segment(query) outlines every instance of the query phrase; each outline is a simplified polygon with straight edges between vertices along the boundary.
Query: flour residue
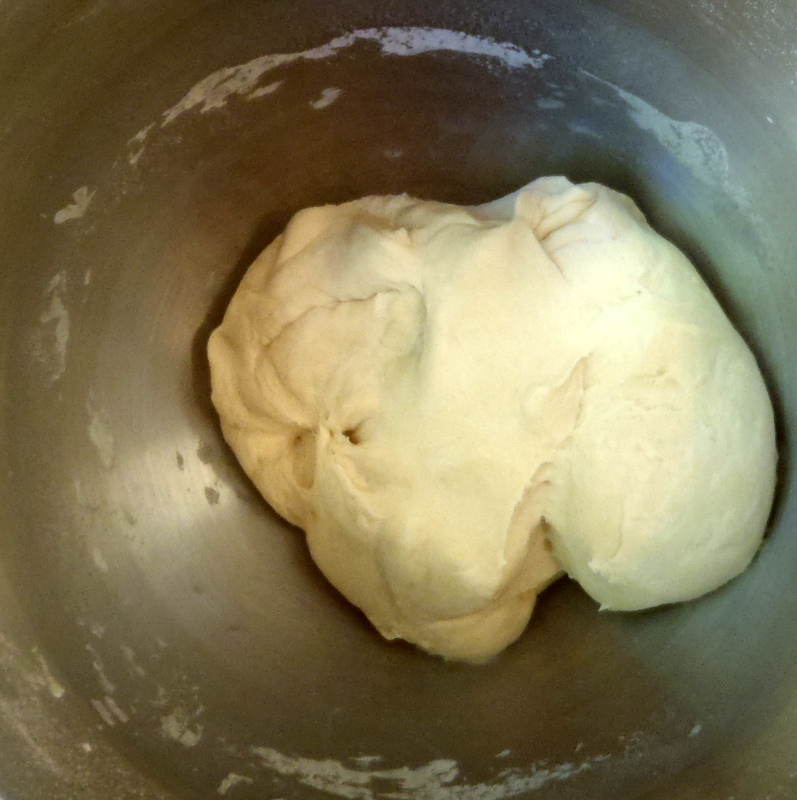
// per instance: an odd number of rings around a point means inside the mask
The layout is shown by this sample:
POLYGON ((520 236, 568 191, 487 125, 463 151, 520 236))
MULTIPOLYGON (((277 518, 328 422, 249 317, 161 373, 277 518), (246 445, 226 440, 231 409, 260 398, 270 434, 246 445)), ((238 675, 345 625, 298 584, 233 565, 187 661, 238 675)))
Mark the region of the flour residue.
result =
POLYGON ((4 740, 21 745, 32 768, 45 770, 63 780, 67 777, 61 763, 54 756, 58 757, 57 745, 53 737, 54 702, 62 696, 61 688, 37 648, 32 651, 19 649, 16 643, 0 634, 0 673, 3 677, 4 688, 0 695, 0 716, 3 720, 4 740))
POLYGON ((72 193, 72 201, 56 212, 53 218, 54 223, 59 225, 69 221, 81 218, 87 211, 92 200, 96 193, 96 190, 91 190, 86 186, 82 186, 72 193))
POLYGON ((129 717, 127 713, 123 711, 113 698, 107 695, 104 699, 106 707, 120 722, 125 723, 129 722, 129 717))
POLYGON ((550 766, 546 763, 533 764, 527 771, 514 768, 503 771, 491 782, 470 785, 456 782, 460 772, 458 762, 448 759, 439 759, 417 768, 404 767, 392 769, 372 770, 348 767, 333 759, 319 760, 288 756, 268 747, 257 747, 252 750, 267 767, 284 776, 292 776, 304 785, 349 800, 376 800, 380 797, 389 797, 393 800, 505 800, 537 790, 552 782, 565 781, 609 759, 609 755, 597 755, 578 764, 568 763, 550 766))
POLYGON ((279 80, 253 90, 247 94, 246 99, 251 100, 267 96, 275 92, 284 84, 284 80, 279 80))
POLYGON ((254 782, 251 778, 232 772, 230 772, 220 783, 217 789, 218 794, 225 795, 232 789, 243 784, 251 784, 254 782))
POLYGON ((557 110, 565 107, 565 103, 564 100, 557 97, 542 97, 536 100, 536 106, 542 110, 557 110))
POLYGON ((97 675, 99 683, 105 695, 110 695, 114 693, 116 688, 106 673, 101 660, 96 650, 90 643, 85 646, 92 659, 91 665, 97 675))
POLYGON ((311 107, 317 110, 323 109, 333 104, 339 97, 342 91, 339 87, 328 87, 323 90, 319 98, 310 103, 311 107))
POLYGON ((97 638, 103 638, 105 634, 106 628, 102 623, 94 622, 89 624, 89 629, 93 636, 97 638))
POLYGON ((671 118, 637 96, 587 71, 581 71, 588 77, 612 89, 627 105, 629 115, 641 129, 650 133, 682 164, 696 176, 708 184, 722 188, 731 192, 730 179, 730 167, 727 149, 721 139, 709 128, 693 121, 679 121, 671 118))
POLYGON ((553 57, 536 49, 528 53, 516 45, 504 42, 497 42, 493 39, 445 29, 409 27, 403 28, 393 27, 353 32, 350 36, 378 41, 384 54, 404 56, 412 56, 427 52, 444 50, 497 59, 510 68, 540 68, 553 57))
POLYGON ((56 383, 65 374, 67 359, 67 350, 70 333, 70 318, 66 303, 67 275, 65 271, 61 271, 52 278, 46 288, 47 305, 38 318, 43 328, 36 332, 34 343, 34 357, 48 370, 50 383, 56 383))
POLYGON ((108 573, 109 569, 108 565, 101 550, 98 548, 93 548, 91 552, 92 559, 97 569, 104 573, 108 573))
POLYGON ((108 727, 113 727, 117 724, 117 720, 108 708, 104 704, 103 700, 96 699, 92 699, 91 704, 95 710, 108 727))
POLYGON ((590 138, 599 140, 603 138, 602 134, 592 129, 589 125, 573 121, 567 124, 568 130, 577 135, 589 137, 590 138))
MULTIPOLYGON (((183 114, 197 108, 203 113, 223 107, 231 96, 238 95, 250 99, 274 92, 280 85, 272 83, 260 88, 259 81, 267 73, 277 68, 299 61, 311 61, 329 58, 359 42, 376 42, 384 55, 401 56, 412 56, 435 51, 449 51, 492 59, 511 69, 528 68, 539 69, 552 57, 535 49, 530 53, 511 43, 498 42, 493 39, 445 29, 412 27, 386 27, 355 30, 314 48, 300 52, 263 55, 244 64, 223 68, 207 76, 192 87, 181 100, 163 113, 161 127, 169 125, 183 114)), ((148 134, 149 129, 143 129, 138 135, 142 145, 148 134)))
POLYGON ((187 748, 195 747, 203 736, 203 726, 197 723, 194 718, 198 712, 190 714, 183 709, 178 707, 172 713, 161 718, 161 733, 164 738, 172 739, 187 748))
POLYGON ((132 166, 136 166, 145 151, 145 142, 151 130, 155 127, 156 123, 152 122, 140 131, 128 141, 127 145, 128 151, 128 163, 132 166))
POLYGON ((42 682, 52 696, 56 699, 61 699, 65 693, 65 689, 61 683, 56 679, 51 670, 49 665, 38 648, 33 648, 33 653, 40 665, 42 682))
POLYGON ((98 406, 92 394, 88 396, 86 406, 89 416, 88 435, 98 454, 103 465, 107 469, 111 469, 115 461, 114 440, 111 430, 109 414, 104 409, 98 406))
POLYGON ((126 645, 122 645, 120 649, 126 660, 129 662, 130 668, 138 677, 146 677, 146 670, 138 663, 136 655, 133 649, 126 645))
POLYGON ((372 768, 383 760, 381 756, 371 755, 364 755, 353 758, 352 760, 359 768, 363 769, 372 768))

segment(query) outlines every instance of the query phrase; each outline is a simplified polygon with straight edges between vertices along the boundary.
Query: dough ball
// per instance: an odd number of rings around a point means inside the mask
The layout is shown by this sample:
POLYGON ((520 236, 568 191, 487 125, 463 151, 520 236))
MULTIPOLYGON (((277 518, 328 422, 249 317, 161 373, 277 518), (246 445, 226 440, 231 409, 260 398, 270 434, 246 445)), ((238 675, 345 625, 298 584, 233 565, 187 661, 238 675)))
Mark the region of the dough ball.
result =
POLYGON ((565 571, 605 608, 630 610, 690 599, 714 589, 744 570, 761 542, 774 491, 776 455, 772 407, 754 358, 686 257, 651 229, 630 199, 598 184, 573 185, 564 178, 544 178, 493 204, 468 208, 404 197, 376 197, 301 211, 251 266, 209 343, 213 398, 227 440, 259 490, 283 517, 304 529, 313 558, 326 576, 388 638, 400 637, 448 658, 483 662, 521 635, 540 592, 565 571))

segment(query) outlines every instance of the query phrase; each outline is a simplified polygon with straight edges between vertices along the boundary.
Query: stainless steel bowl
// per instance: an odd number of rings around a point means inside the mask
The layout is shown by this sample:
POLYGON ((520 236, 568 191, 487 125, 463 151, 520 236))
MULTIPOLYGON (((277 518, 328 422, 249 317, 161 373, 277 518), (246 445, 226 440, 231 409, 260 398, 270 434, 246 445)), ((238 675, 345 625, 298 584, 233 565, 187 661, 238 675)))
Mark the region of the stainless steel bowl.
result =
POLYGON ((797 399, 797 8, 791 0, 451 0, 444 4, 300 0, 2 0, 0 14, 0 792, 4 800, 147 798, 503 800, 509 798, 793 800, 797 793, 797 535, 789 440, 797 399), (781 430, 781 483, 770 535, 757 561, 741 579, 699 602, 642 614, 602 614, 576 586, 562 582, 547 592, 525 636, 493 663, 480 667, 450 664, 380 638, 316 573, 298 531, 283 524, 257 495, 223 442, 209 399, 205 342, 248 263, 299 207, 375 193, 403 192, 457 202, 485 202, 543 173, 607 182, 637 198, 656 226, 692 256, 762 360, 777 406, 781 430))

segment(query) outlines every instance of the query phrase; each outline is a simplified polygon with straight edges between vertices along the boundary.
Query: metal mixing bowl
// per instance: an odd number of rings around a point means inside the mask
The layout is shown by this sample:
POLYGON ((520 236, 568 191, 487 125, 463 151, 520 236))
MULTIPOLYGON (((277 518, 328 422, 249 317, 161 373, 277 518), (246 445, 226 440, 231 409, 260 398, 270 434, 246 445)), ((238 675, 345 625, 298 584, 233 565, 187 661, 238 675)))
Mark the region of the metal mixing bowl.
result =
POLYGON ((797 6, 790 0, 454 0, 445 3, 327 0, 3 0, 0 11, 0 795, 4 800, 160 798, 502 800, 506 798, 793 800, 797 793, 797 529, 788 436, 797 400, 797 80, 797 6), (300 207, 376 193, 404 192, 453 202, 483 202, 550 172, 602 181, 634 195, 656 226, 690 254, 759 355, 775 399, 781 428, 781 486, 768 540, 752 568, 732 584, 698 602, 641 614, 602 614, 575 585, 562 581, 546 593, 526 634, 494 662, 480 667, 447 663, 381 638, 319 577, 298 532, 280 521, 257 495, 223 442, 209 399, 205 343, 247 265, 300 207))

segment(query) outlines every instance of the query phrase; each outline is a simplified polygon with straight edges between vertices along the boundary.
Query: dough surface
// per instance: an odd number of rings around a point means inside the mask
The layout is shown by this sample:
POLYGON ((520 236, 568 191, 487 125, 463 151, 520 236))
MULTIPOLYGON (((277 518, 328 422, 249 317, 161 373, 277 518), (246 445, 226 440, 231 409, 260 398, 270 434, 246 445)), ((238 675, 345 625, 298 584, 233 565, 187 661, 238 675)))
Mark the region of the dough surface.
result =
POLYGON ((760 544, 774 492, 776 456, 773 410, 755 359, 687 258, 650 228, 630 198, 596 184, 573 185, 564 178, 542 178, 494 204, 469 208, 402 197, 375 197, 302 211, 250 267, 209 344, 213 398, 226 437, 247 473, 278 514, 305 530, 312 557, 330 581, 388 638, 400 637, 444 657, 476 661, 489 659, 517 638, 527 624, 539 592, 566 571, 604 608, 632 610, 696 598, 744 571, 760 544))

